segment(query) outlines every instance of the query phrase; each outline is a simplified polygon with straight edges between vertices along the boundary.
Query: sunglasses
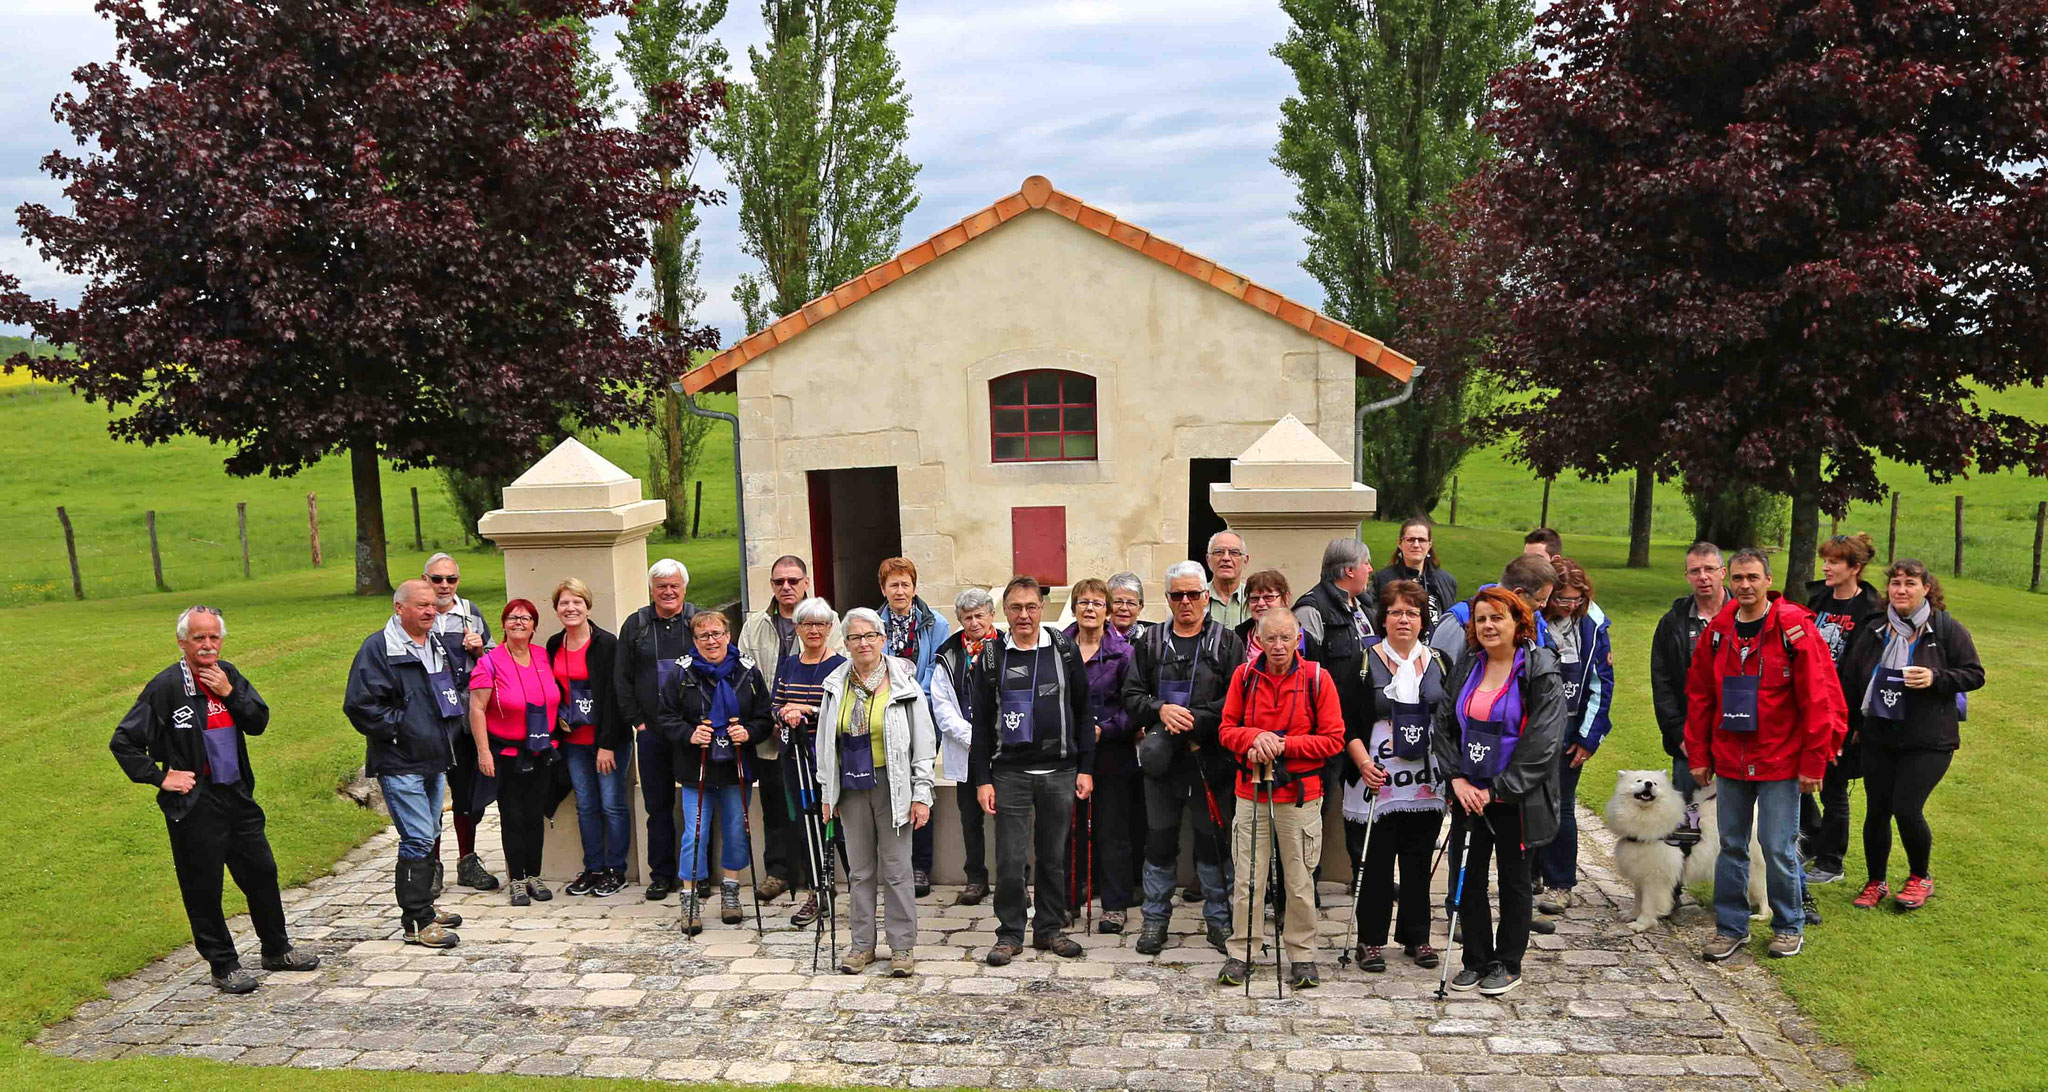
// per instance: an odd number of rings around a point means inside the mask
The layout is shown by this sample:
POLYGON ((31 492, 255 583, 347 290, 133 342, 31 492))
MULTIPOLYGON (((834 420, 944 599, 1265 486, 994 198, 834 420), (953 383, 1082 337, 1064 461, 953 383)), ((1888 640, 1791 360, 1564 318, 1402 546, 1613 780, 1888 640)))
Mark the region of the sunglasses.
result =
POLYGON ((432 583, 439 584, 454 584, 460 581, 459 575, 433 575, 426 578, 432 583))
POLYGON ((804 578, 771 578, 771 585, 778 587, 792 587, 802 585, 804 578))
POLYGON ((1169 591, 1166 597, 1172 601, 1181 602, 1204 598, 1207 592, 1199 590, 1193 591, 1169 591))

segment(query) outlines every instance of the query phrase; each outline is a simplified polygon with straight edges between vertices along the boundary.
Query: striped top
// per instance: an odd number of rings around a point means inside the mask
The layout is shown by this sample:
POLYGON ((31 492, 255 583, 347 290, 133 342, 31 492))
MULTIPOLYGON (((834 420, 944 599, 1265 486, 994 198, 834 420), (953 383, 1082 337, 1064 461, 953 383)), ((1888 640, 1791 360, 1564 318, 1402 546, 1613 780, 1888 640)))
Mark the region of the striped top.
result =
POLYGON ((800 653, 783 658, 777 668, 775 685, 771 697, 771 707, 775 712, 778 729, 782 724, 779 712, 783 706, 793 703, 817 707, 822 705, 825 679, 845 661, 844 655, 835 653, 815 665, 802 663, 800 653))

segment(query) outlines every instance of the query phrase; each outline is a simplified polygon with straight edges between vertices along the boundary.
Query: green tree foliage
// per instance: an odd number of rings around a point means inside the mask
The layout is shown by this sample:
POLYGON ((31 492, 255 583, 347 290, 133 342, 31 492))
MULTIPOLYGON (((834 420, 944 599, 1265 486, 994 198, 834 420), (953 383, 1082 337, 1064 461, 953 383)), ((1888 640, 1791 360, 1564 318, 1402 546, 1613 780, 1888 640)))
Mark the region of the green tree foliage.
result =
MULTIPOLYGON (((1273 53, 1293 71, 1299 92, 1282 103, 1281 133, 1273 161, 1297 183, 1296 220, 1307 232, 1308 254, 1302 265, 1324 289, 1326 311, 1363 332, 1397 342, 1408 327, 1389 278, 1418 268, 1421 257, 1416 220, 1493 152, 1475 121, 1488 105, 1487 80, 1524 56, 1532 15, 1529 0, 1281 0, 1292 26, 1273 53)), ((1380 491, 1380 512, 1389 518, 1429 511, 1470 444, 1463 425, 1487 396, 1471 382, 1464 360, 1426 359, 1431 372, 1410 401, 1375 418, 1366 436, 1364 472, 1380 491)))
POLYGON ((749 48, 752 85, 735 84, 729 91, 726 111, 713 128, 712 145, 738 195, 742 249, 761 263, 761 273, 742 277, 734 293, 753 332, 895 252, 904 220, 916 206, 915 180, 919 169, 902 151, 911 109, 889 39, 894 29, 895 0, 764 0, 760 9, 769 34, 765 48, 749 48))

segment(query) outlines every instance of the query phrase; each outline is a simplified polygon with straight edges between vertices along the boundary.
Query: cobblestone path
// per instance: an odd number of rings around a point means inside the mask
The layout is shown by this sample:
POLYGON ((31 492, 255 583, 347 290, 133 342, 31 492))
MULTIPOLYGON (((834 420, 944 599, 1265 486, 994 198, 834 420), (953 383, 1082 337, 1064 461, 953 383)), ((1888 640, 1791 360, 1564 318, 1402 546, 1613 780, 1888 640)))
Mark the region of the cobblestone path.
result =
MULTIPOLYGON (((179 1054, 254 1065, 654 1078, 701 1081, 1080 1089, 1417 1090, 1827 1088, 1859 1080, 1845 1051, 1824 1047, 1750 955, 1723 970, 1696 960, 1704 916, 1682 910, 1689 927, 1635 937, 1616 918, 1629 892, 1608 869, 1611 837, 1582 810, 1582 897, 1551 936, 1535 936, 1522 985, 1504 998, 1433 997, 1438 974, 1414 967, 1394 949, 1386 975, 1337 970, 1333 956, 1352 930, 1339 888, 1326 884, 1324 986, 1276 1001, 1270 961, 1251 998, 1212 984, 1221 956, 1198 940, 1195 907, 1177 908, 1172 945, 1156 959, 1132 951, 1133 936, 1085 936, 1086 958, 1069 962, 1036 951, 999 970, 978 960, 993 938, 992 907, 954 908, 952 888, 920 900, 917 977, 812 975, 812 932, 790 929, 787 896, 768 910, 768 936, 716 923, 687 943, 676 930, 677 899, 649 905, 637 886, 605 900, 566 897, 516 910, 502 896, 451 887, 443 902, 465 916, 460 948, 435 953, 398 943, 390 889, 394 834, 383 832, 339 862, 335 873, 284 895, 296 941, 322 952, 325 965, 310 974, 268 974, 258 992, 238 999, 216 994, 189 946, 123 981, 36 1040, 43 1051, 84 1059, 179 1054)), ((253 970, 255 944, 242 918, 236 935, 253 970)), ((497 847, 494 818, 478 844, 497 847)))

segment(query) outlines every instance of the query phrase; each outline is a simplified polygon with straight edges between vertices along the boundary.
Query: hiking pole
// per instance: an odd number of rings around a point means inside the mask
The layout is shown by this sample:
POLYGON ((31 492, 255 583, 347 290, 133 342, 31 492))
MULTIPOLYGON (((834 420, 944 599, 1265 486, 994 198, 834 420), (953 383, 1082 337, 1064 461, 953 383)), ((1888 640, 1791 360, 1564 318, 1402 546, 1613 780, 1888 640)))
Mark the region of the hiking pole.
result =
MULTIPOLYGON (((1266 791, 1266 803, 1270 834, 1273 840, 1273 847, 1269 860, 1270 870, 1277 873, 1282 868, 1281 849, 1274 799, 1274 763, 1269 761, 1264 768, 1264 780, 1266 791)), ((1283 939, 1282 935, 1283 913, 1276 906, 1274 937, 1274 951, 1276 975, 1276 999, 1284 998, 1283 939)), ((1284 879, 1281 891, 1285 895, 1284 879)), ((1248 930, 1252 923, 1248 921, 1248 930)))
MULTIPOLYGON (((1463 888, 1470 857, 1467 847, 1461 846, 1458 854, 1459 866, 1447 916, 1449 929, 1447 936, 1447 949, 1444 955, 1439 987, 1435 995, 1440 1002, 1446 998, 1452 963, 1451 949, 1461 947, 1457 939, 1456 917, 1461 910, 1463 888)), ((1452 828, 1446 842, 1446 851, 1466 833, 1468 822, 1458 815, 1453 814, 1452 828)))
POLYGON ((1263 779, 1263 767, 1255 765, 1253 773, 1254 781, 1254 798, 1247 802, 1250 809, 1250 834, 1249 843, 1252 853, 1252 859, 1247 865, 1252 874, 1245 877, 1247 886, 1245 911, 1246 945, 1246 956, 1245 995, 1248 1000, 1251 996, 1253 957, 1253 943, 1258 931, 1253 924, 1258 915, 1253 903, 1263 897, 1263 886, 1256 875, 1256 860, 1258 844, 1258 813, 1256 797, 1259 785, 1263 779))
MULTIPOLYGON (((708 755, 710 748, 708 742, 700 751, 700 763, 696 789, 695 821, 691 831, 692 861, 689 880, 689 895, 684 904, 685 914, 682 924, 682 930, 685 936, 696 935, 689 931, 692 918, 697 919, 701 932, 701 916, 699 912, 697 879, 695 873, 701 865, 705 831, 702 826, 708 755)), ((708 721, 703 726, 709 728, 708 721)))
MULTIPOLYGON (((756 855, 751 836, 751 823, 750 819, 752 774, 743 750, 736 750, 736 756, 741 778, 742 801, 743 839, 747 848, 750 881, 753 887, 753 898, 757 929, 757 939, 765 937, 761 913, 756 855)), ((737 717, 728 723, 738 725, 737 717)))
MULTIPOLYGON (((1378 789, 1366 786, 1368 816, 1362 845, 1355 864, 1350 893, 1352 902, 1355 929, 1360 923, 1359 918, 1362 903, 1363 872, 1376 819, 1378 789)), ((1349 953, 1345 946, 1340 945, 1340 952, 1337 961, 1341 969, 1347 964, 1349 953)))
POLYGON ((1086 847, 1086 880, 1084 910, 1086 917, 1084 931, 1093 932, 1093 823, 1094 799, 1092 795, 1084 802, 1087 808, 1086 847))
MULTIPOLYGON (((810 783, 800 738, 792 736, 790 752, 796 767, 796 786, 795 801, 801 819, 806 851, 806 873, 815 899, 821 870, 818 859, 814 799, 809 787, 810 783)), ((814 921, 819 927, 814 930, 813 973, 817 973, 819 964, 819 940, 822 935, 822 922, 814 921)))

